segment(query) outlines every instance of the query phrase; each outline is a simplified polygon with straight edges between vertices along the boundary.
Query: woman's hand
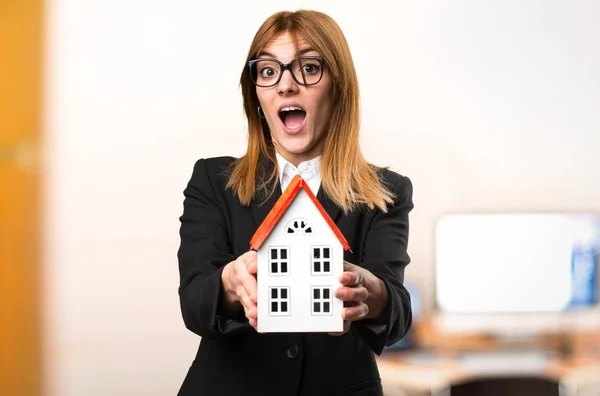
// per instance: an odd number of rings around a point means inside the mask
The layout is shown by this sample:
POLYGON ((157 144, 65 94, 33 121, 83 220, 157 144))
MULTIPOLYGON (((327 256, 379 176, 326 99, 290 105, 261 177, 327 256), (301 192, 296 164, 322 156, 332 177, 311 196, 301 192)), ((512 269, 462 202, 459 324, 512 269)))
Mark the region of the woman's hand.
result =
POLYGON ((332 335, 341 335, 346 333, 350 328, 351 322, 366 319, 375 318, 380 315, 387 303, 388 297, 388 293, 383 281, 366 269, 348 262, 344 261, 344 271, 340 277, 341 287, 337 289, 335 296, 344 301, 344 307, 342 311, 342 315, 344 320, 344 330, 341 332, 329 333, 332 335))
POLYGON ((232 311, 242 306, 251 326, 256 328, 257 324, 257 283, 256 279, 257 267, 257 253, 254 251, 248 251, 224 267, 221 278, 224 292, 224 300, 225 308, 232 311))

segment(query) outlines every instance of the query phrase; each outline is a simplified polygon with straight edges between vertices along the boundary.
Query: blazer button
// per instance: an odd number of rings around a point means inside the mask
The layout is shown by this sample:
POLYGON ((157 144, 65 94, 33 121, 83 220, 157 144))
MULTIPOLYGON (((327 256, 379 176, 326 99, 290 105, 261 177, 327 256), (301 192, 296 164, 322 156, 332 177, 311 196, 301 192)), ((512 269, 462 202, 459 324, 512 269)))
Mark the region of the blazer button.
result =
POLYGON ((299 354, 299 347, 296 345, 294 345, 287 349, 286 354, 289 359, 296 359, 299 354))

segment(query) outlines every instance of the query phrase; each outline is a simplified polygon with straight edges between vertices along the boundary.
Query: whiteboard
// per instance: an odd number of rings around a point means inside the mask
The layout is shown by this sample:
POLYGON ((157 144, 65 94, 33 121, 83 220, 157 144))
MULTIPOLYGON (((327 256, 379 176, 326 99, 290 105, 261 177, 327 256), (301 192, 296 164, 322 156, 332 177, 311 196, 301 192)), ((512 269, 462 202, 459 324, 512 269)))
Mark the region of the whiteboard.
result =
POLYGON ((557 312, 565 309, 571 300, 571 257, 574 244, 592 234, 593 230, 585 220, 588 216, 556 214, 465 214, 445 216, 437 222, 435 231, 436 301, 440 311, 451 313, 520 313, 557 312))

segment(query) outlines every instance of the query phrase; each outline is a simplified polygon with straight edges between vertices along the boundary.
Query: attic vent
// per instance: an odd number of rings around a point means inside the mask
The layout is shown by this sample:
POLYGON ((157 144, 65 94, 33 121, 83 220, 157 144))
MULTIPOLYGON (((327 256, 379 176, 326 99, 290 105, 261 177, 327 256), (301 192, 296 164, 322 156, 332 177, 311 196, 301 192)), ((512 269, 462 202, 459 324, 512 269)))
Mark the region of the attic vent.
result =
POLYGON ((307 220, 300 218, 290 220, 285 227, 285 235, 293 235, 312 234, 313 230, 311 226, 307 220))

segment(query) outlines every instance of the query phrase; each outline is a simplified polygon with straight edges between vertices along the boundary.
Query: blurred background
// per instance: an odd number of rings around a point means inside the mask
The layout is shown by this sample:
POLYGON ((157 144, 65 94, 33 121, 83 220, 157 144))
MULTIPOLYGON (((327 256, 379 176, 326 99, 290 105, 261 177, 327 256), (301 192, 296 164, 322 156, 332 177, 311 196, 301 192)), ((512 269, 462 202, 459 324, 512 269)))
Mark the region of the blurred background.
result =
POLYGON ((415 322, 409 335, 378 358, 387 395, 438 394, 555 394, 559 388, 572 394, 600 395, 600 308, 598 304, 598 217, 600 213, 600 3, 594 0, 418 1, 298 1, 230 2, 109 0, 0 0, 0 395, 88 396, 175 395, 197 350, 198 337, 186 330, 179 311, 177 253, 184 189, 198 157, 243 154, 246 142, 239 78, 252 37, 264 19, 277 10, 307 8, 326 12, 338 22, 349 41, 361 87, 363 153, 370 161, 410 177, 415 187, 406 282, 413 295, 415 322))

